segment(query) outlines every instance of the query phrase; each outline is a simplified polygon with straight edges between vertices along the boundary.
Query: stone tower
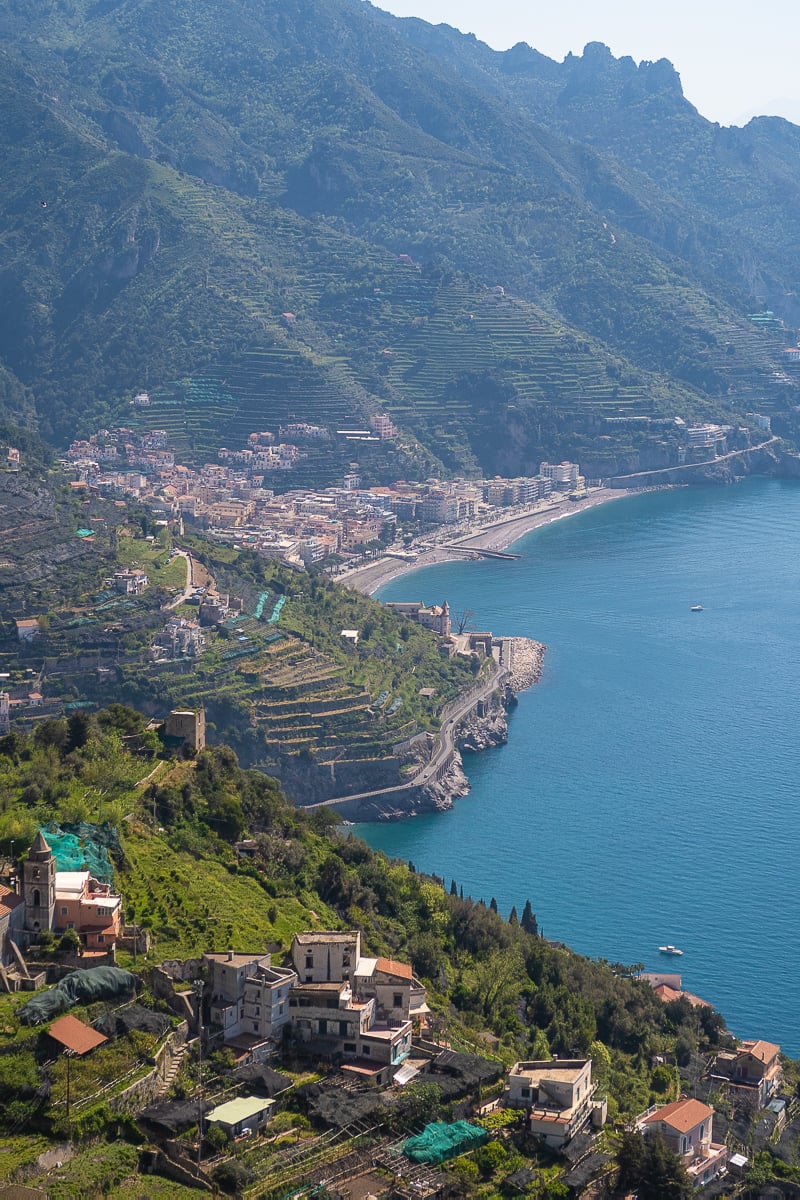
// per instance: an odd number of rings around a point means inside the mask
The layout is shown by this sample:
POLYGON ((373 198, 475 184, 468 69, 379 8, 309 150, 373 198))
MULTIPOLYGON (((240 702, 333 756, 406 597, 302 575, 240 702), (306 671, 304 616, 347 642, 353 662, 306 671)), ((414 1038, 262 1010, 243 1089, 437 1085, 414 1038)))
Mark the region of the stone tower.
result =
POLYGON ((25 929, 33 933, 52 928, 55 914, 56 866, 55 857, 40 830, 34 839, 27 858, 23 864, 23 892, 25 907, 25 929))

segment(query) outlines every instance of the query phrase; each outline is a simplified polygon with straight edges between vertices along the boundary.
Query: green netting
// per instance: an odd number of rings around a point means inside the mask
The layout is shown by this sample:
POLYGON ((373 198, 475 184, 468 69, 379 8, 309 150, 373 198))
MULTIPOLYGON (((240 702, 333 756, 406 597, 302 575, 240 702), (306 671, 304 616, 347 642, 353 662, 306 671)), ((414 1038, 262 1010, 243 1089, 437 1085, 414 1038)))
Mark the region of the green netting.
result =
POLYGON ((58 824, 53 823, 40 829, 54 855, 57 871, 89 871, 97 881, 111 883, 113 879, 113 866, 112 857, 121 858, 121 849, 116 829, 108 824, 99 825, 80 822, 58 824))
POLYGON ((115 967, 107 966, 71 972, 54 987, 33 997, 17 1014, 19 1021, 26 1025, 37 1025, 47 1022, 76 1004, 87 1004, 102 1000, 111 1000, 136 991, 138 979, 130 972, 115 967))
POLYGON ((437 1122, 427 1125, 422 1133, 406 1140, 403 1146, 403 1154, 413 1161, 421 1163, 437 1164, 482 1145, 489 1138, 486 1131, 463 1120, 450 1124, 437 1122))

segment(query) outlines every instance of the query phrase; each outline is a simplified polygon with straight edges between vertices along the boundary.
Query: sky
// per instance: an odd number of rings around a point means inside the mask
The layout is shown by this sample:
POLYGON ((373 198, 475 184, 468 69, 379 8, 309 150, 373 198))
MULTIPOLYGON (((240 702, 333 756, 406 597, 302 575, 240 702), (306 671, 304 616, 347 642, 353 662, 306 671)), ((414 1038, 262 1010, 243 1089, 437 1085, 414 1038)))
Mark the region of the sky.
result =
POLYGON ((681 76, 684 95, 704 116, 723 125, 744 124, 754 115, 779 115, 800 124, 800 77, 797 34, 800 30, 800 13, 795 0, 767 0, 763 4, 742 0, 661 0, 661 4, 640 0, 564 0, 560 3, 526 0, 375 0, 377 6, 400 16, 416 16, 435 24, 445 22, 501 50, 522 41, 560 62, 569 51, 579 55, 588 41, 603 41, 617 57, 629 54, 635 61, 669 59, 681 76))

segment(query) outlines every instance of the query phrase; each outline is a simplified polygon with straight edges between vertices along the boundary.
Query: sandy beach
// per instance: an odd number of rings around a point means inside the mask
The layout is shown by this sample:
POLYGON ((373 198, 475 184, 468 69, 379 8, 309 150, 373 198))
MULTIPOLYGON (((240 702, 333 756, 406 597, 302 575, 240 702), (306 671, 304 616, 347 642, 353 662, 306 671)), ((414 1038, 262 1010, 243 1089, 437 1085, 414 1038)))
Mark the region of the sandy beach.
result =
POLYGON ((338 581, 367 595, 371 595, 393 579, 426 566, 465 558, 461 550, 478 549, 505 550, 525 534, 555 521, 561 520, 592 507, 618 500, 633 493, 625 490, 598 488, 592 490, 586 499, 575 501, 564 499, 555 504, 541 502, 523 512, 517 510, 511 515, 486 524, 473 526, 468 533, 449 534, 445 531, 437 531, 436 538, 460 549, 450 549, 441 544, 418 553, 416 561, 408 562, 387 556, 336 577, 338 581))

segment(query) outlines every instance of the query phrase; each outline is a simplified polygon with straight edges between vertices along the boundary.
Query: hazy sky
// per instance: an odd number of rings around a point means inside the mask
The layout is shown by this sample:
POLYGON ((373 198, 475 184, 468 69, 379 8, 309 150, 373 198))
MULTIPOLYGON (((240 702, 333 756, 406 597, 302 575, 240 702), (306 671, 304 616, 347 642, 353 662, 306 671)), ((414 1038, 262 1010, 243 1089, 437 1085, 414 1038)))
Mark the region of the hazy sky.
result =
POLYGON ((617 57, 630 54, 636 61, 668 58, 680 73, 685 96, 709 119, 725 124, 744 124, 752 115, 780 115, 800 124, 800 67, 797 62, 800 13, 795 0, 661 0, 661 4, 640 0, 564 0, 560 3, 527 0, 376 0, 377 5, 399 16, 416 16, 432 23, 444 22, 472 34, 497 49, 505 49, 521 40, 560 62, 569 51, 579 54, 588 41, 604 41, 617 57))

